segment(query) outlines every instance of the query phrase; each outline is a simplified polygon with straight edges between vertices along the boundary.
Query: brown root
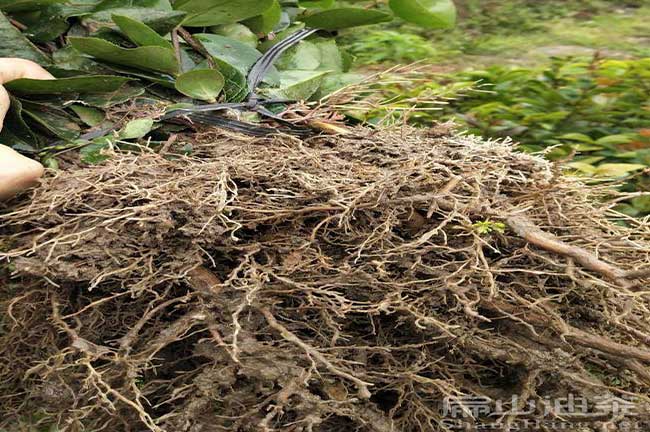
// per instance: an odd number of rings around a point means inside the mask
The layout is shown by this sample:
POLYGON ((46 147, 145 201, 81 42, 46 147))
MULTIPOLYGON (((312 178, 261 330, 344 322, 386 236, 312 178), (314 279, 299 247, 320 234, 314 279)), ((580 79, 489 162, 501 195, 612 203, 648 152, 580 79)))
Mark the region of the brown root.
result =
MULTIPOLYGON (((572 396, 584 398, 591 415, 602 398, 632 398, 639 409, 632 420, 644 421, 650 416, 642 408, 650 391, 650 295, 646 290, 650 260, 650 230, 642 221, 618 220, 598 203, 607 188, 590 188, 558 174, 547 161, 515 152, 508 142, 485 142, 473 137, 451 134, 447 126, 429 132, 406 128, 380 130, 354 129, 342 136, 324 136, 305 141, 289 137, 250 138, 212 130, 192 136, 177 134, 159 153, 118 153, 102 165, 65 170, 46 179, 29 202, 17 202, 0 215, 1 247, 0 340, 0 427, 11 431, 53 427, 60 431, 154 431, 159 432, 272 431, 403 432, 452 430, 449 420, 459 420, 461 430, 476 430, 498 417, 504 430, 516 430, 521 419, 560 419, 567 416, 553 409, 525 415, 513 413, 572 396), (487 399, 499 415, 470 415, 475 398, 487 399), (450 403, 460 410, 454 419, 446 409, 450 403), (189 157, 180 151, 190 143, 194 151, 189 157)), ((614 427, 620 415, 593 415, 580 432, 614 427)))

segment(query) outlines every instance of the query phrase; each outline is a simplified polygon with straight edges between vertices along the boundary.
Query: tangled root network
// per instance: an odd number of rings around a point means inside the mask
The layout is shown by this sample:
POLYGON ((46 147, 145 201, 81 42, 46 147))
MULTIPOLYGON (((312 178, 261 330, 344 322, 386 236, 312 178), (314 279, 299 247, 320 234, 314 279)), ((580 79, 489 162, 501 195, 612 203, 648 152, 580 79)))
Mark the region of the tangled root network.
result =
POLYGON ((601 204, 606 188, 589 188, 561 174, 541 158, 516 153, 508 142, 488 142, 438 129, 417 130, 404 127, 382 130, 358 129, 349 135, 301 140, 280 136, 254 139, 214 132, 194 139, 191 157, 169 148, 162 152, 118 153, 99 166, 65 170, 44 181, 31 200, 17 201, 0 216, 3 237, 0 255, 4 262, 0 315, 0 426, 12 431, 53 425, 56 431, 138 431, 169 432, 258 431, 416 431, 477 430, 487 422, 499 422, 500 430, 514 430, 522 420, 575 422, 561 430, 542 423, 532 430, 617 431, 622 421, 647 422, 650 383, 650 228, 637 220, 610 217, 601 204), (581 418, 551 402, 581 400, 581 418), (604 412, 603 399, 628 403, 625 413, 614 403, 604 412))

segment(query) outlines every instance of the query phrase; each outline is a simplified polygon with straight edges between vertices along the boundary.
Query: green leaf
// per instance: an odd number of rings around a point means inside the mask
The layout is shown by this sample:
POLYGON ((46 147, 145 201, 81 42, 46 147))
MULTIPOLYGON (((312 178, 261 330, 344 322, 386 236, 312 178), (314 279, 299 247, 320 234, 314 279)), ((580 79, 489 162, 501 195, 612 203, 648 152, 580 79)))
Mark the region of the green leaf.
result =
POLYGON ((582 162, 570 162, 572 163, 567 163, 566 166, 577 170, 587 174, 593 174, 596 172, 596 168, 592 165, 588 163, 582 162))
POLYGON ((80 132, 80 128, 76 122, 71 119, 68 115, 63 112, 48 109, 44 109, 36 104, 27 104, 27 102, 23 101, 24 106, 23 113, 43 129, 55 136, 62 139, 68 140, 72 140, 78 137, 80 132))
POLYGON ((66 78, 61 78, 53 80, 18 79, 5 84, 6 88, 12 92, 25 95, 56 94, 75 93, 99 93, 112 92, 117 90, 130 80, 129 78, 114 76, 101 76, 85 76, 66 78))
POLYGON ((97 126, 103 122, 106 116, 104 111, 98 109, 77 104, 70 106, 70 107, 85 124, 91 127, 97 126))
POLYGON ((263 90, 264 93, 276 98, 285 98, 293 100, 306 100, 316 93, 322 83, 324 78, 329 72, 325 71, 302 71, 297 70, 293 71, 284 71, 280 73, 280 88, 268 88, 263 90))
POLYGON ((632 205, 637 209, 644 213, 650 213, 650 192, 649 195, 647 195, 636 197, 631 200, 632 205))
POLYGON ((219 35, 241 42, 255 49, 259 41, 258 36, 253 33, 249 28, 242 24, 236 23, 228 24, 218 26, 214 26, 210 28, 213 33, 219 35))
POLYGON ((282 8, 278 0, 273 0, 273 3, 271 7, 263 13, 252 18, 243 21, 242 23, 256 33, 265 35, 273 31, 280 22, 282 14, 282 8))
MULTIPOLYGON (((253 65, 262 54, 255 49, 239 41, 224 37, 219 35, 207 34, 195 34, 194 36, 197 40, 201 41, 208 52, 211 55, 220 61, 228 64, 245 76, 253 65)), ((274 68, 270 71, 270 79, 273 79, 273 76, 276 72, 274 68)))
POLYGON ((95 11, 99 4, 102 3, 100 0, 75 0, 74 3, 70 2, 66 2, 60 5, 61 9, 62 16, 66 18, 75 17, 86 15, 95 11))
POLYGON ((339 73, 337 74, 330 74, 325 77, 318 91, 317 96, 319 99, 335 92, 336 91, 348 86, 361 83, 366 77, 366 75, 350 73, 339 73))
POLYGON ((579 162, 580 162, 592 165, 596 164, 601 161, 605 159, 605 157, 599 156, 590 156, 592 157, 588 157, 580 158, 579 162))
POLYGON ((305 8, 314 8, 327 9, 333 7, 335 3, 335 0, 299 0, 299 6, 305 8))
POLYGON ((338 47, 335 40, 322 38, 318 38, 313 40, 303 41, 290 49, 276 61, 276 67, 281 70, 326 70, 334 72, 342 72, 344 68, 344 60, 338 47))
POLYGON ((67 0, 0 0, 0 10, 10 13, 30 11, 38 11, 50 5, 59 3, 63 3, 67 0))
POLYGON ((62 7, 58 4, 54 4, 40 9, 38 14, 31 13, 27 15, 35 19, 28 20, 22 16, 23 23, 29 27, 23 33, 33 42, 45 43, 54 40, 69 30, 70 24, 62 14, 62 7))
POLYGON ((503 222, 495 222, 488 220, 480 221, 473 224, 472 226, 478 234, 483 235, 490 234, 494 232, 503 234, 505 232, 506 226, 503 222))
POLYGON ((179 0, 174 5, 175 9, 181 10, 187 12, 188 16, 183 20, 183 25, 200 27, 239 22, 245 19, 254 17, 264 13, 273 5, 273 0, 179 0))
POLYGON ((623 134, 619 134, 617 135, 611 135, 600 138, 595 143, 600 145, 607 146, 613 146, 630 143, 633 139, 631 136, 623 134))
POLYGON ((16 135, 14 131, 7 127, 4 127, 0 133, 0 143, 16 150, 23 150, 33 152, 38 148, 34 141, 25 141, 20 137, 16 135))
POLYGON ((325 10, 300 16, 299 19, 309 27, 327 30, 338 30, 346 28, 375 24, 392 20, 392 16, 386 13, 376 10, 357 8, 339 8, 335 9, 325 10))
POLYGON ((143 138, 145 136, 152 130, 154 122, 153 119, 147 118, 143 118, 129 121, 118 133, 119 139, 126 140, 143 138))
POLYGON ((177 78, 175 86, 177 90, 185 95, 195 99, 207 101, 211 103, 215 103, 217 97, 224 88, 225 81, 224 77, 219 71, 212 69, 204 69, 202 70, 195 70, 184 73, 177 78))
POLYGON ((160 46, 158 47, 173 49, 172 44, 161 36, 151 28, 142 22, 123 15, 113 15, 112 18, 119 28, 126 36, 130 41, 139 46, 160 46))
POLYGON ((581 133, 569 133, 562 135, 558 136, 559 139, 569 140, 574 141, 578 141, 588 143, 593 143, 593 139, 586 135, 581 133))
MULTIPOLYGON (((245 99, 249 91, 246 76, 230 65, 218 59, 216 59, 220 71, 224 77, 225 81, 224 88, 224 95, 226 100, 230 102, 240 102, 245 99)), ((207 67, 207 61, 205 66, 207 67)))
POLYGON ((0 35, 2 35, 2 42, 0 45, 0 57, 16 57, 31 60, 43 65, 50 63, 48 57, 43 53, 24 36, 17 28, 12 25, 2 13, 0 13, 0 35))
POLYGON ((616 177, 620 177, 625 176, 635 171, 647 168, 647 166, 642 164, 609 163, 597 166, 595 171, 595 175, 599 176, 616 177))
POLYGON ((113 15, 125 16, 142 22, 160 34, 167 34, 182 22, 186 15, 186 12, 162 9, 153 9, 142 7, 116 7, 109 9, 103 10, 84 17, 82 21, 85 26, 90 28, 105 27, 114 27, 114 23, 112 19, 113 15))
POLYGON ((144 88, 139 86, 126 85, 115 91, 110 93, 94 94, 83 95, 78 97, 77 101, 90 106, 100 108, 106 108, 124 103, 140 96, 145 92, 144 88))
POLYGON ((337 72, 342 72, 345 68, 345 62, 341 51, 337 45, 336 40, 320 38, 313 41, 313 42, 318 48, 320 52, 320 59, 321 61, 318 69, 323 70, 327 70, 337 72))
POLYGON ((389 0, 389 6, 397 16, 407 21, 418 25, 425 28, 436 29, 446 29, 451 28, 455 25, 456 19, 456 9, 452 0, 389 0))
POLYGON ((170 0, 102 0, 95 10, 99 11, 108 10, 121 7, 128 8, 140 7, 144 8, 148 8, 152 10, 164 10, 168 11, 173 9, 170 0))
POLYGON ((279 58, 275 63, 276 67, 281 70, 317 70, 321 65, 322 60, 321 51, 316 44, 310 41, 302 41, 290 49, 279 58))
POLYGON ((109 159, 109 156, 102 154, 102 151, 110 147, 110 140, 104 137, 102 137, 95 140, 89 144, 85 146, 80 149, 80 157, 82 162, 89 164, 97 164, 109 159))
POLYGON ((72 46, 83 53, 90 55, 100 60, 121 65, 128 66, 140 69, 158 71, 176 75, 179 66, 173 50, 156 46, 149 46, 130 49, 123 48, 106 41, 98 38, 82 37, 69 37, 69 41, 72 46))
POLYGON ((276 34, 274 38, 264 41, 258 45, 258 50, 264 53, 277 44, 288 37, 295 32, 305 28, 305 23, 296 23, 283 30, 276 34))
POLYGON ((579 143, 581 144, 572 144, 572 146, 576 151, 583 152, 594 151, 601 150, 605 147, 592 144, 585 144, 579 143))
POLYGON ((145 71, 129 67, 122 66, 118 65, 110 65, 111 70, 115 72, 127 75, 149 81, 154 83, 159 84, 168 88, 174 88, 174 84, 175 80, 173 76, 166 74, 158 72, 152 71, 145 71))
POLYGON ((53 67, 71 72, 79 75, 83 72, 101 75, 107 74, 111 72, 109 67, 104 64, 99 63, 79 51, 68 45, 54 52, 52 56, 54 62, 53 67))
POLYGON ((39 138, 25 121, 23 114, 23 106, 20 100, 10 95, 10 108, 4 121, 4 127, 0 133, 1 142, 9 145, 13 147, 19 146, 25 148, 34 144, 39 145, 39 138))

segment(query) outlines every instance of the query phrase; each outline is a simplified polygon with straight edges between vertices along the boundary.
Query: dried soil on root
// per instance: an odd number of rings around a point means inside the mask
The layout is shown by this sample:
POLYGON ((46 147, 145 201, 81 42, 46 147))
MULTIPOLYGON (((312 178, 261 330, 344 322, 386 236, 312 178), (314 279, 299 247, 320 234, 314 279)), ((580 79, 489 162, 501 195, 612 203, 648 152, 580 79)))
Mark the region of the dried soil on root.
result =
MULTIPOLYGON (((13 275, 4 274, 0 339, 1 424, 10 428, 37 412, 36 421, 58 424, 61 431, 435 431, 446 430, 442 408, 444 399, 478 395, 509 402, 513 396, 541 403, 543 399, 579 395, 594 403, 602 396, 646 396, 650 389, 650 304, 645 290, 650 262, 650 228, 639 223, 628 229, 610 222, 597 202, 604 190, 587 188, 558 174, 544 160, 514 152, 510 144, 445 133, 444 128, 426 131, 405 128, 377 131, 358 129, 353 135, 301 141, 285 137, 251 139, 229 135, 204 135, 194 145, 194 155, 118 154, 101 166, 66 171, 46 180, 33 196, 0 216, 4 238, 2 256, 11 263, 13 275), (479 222, 493 231, 479 233, 479 222)), ((612 416, 595 417, 594 431, 612 416)), ((504 425, 516 419, 506 414, 504 425)))

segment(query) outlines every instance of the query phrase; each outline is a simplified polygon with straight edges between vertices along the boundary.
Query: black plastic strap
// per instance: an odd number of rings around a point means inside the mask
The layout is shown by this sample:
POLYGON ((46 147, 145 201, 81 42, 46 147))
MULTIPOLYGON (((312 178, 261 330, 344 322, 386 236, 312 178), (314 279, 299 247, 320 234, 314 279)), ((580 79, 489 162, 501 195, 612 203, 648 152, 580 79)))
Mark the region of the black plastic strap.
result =
POLYGON ((277 59, 287 50, 301 41, 310 36, 318 31, 317 29, 303 29, 296 32, 279 42, 266 52, 263 56, 259 58, 249 71, 247 80, 249 91, 248 102, 256 102, 256 95, 255 91, 277 59))
POLYGON ((282 133, 299 137, 305 137, 313 135, 313 130, 305 128, 298 127, 292 124, 291 127, 281 128, 268 127, 264 126, 259 126, 253 123, 244 122, 224 117, 216 114, 204 113, 196 113, 189 116, 190 120, 197 123, 207 125, 214 126, 239 132, 254 136, 265 136, 282 133))
POLYGON ((257 60, 250 69, 247 78, 247 83, 249 90, 246 103, 229 103, 198 105, 173 110, 163 116, 161 120, 166 120, 181 116, 185 116, 199 123, 217 126, 256 136, 263 136, 279 132, 300 136, 309 136, 310 129, 299 127, 283 119, 265 107, 265 105, 279 103, 288 103, 293 101, 285 100, 269 100, 259 98, 255 91, 278 58, 291 47, 318 31, 317 29, 301 29, 276 44, 257 60), (262 127, 219 116, 215 114, 207 115, 200 113, 223 111, 230 109, 257 112, 262 116, 273 120, 285 126, 281 128, 262 127))

